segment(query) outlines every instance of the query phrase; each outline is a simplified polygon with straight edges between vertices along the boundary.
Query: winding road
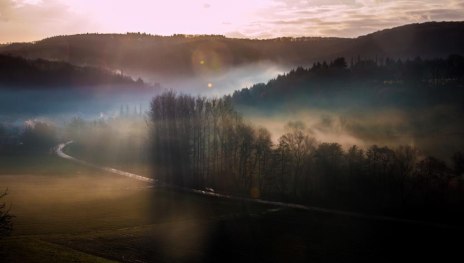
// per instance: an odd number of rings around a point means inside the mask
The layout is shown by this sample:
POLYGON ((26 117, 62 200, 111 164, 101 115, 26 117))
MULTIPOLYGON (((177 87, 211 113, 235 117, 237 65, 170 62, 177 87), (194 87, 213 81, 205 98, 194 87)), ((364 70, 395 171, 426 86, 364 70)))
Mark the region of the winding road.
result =
MULTIPOLYGON (((297 204, 280 202, 257 199, 221 194, 208 191, 172 186, 162 186, 165 188, 207 196, 231 200, 246 202, 250 202, 279 207, 280 208, 289 208, 336 215, 352 217, 370 220, 386 221, 396 223, 401 223, 417 225, 441 228, 462 229, 460 227, 438 223, 417 220, 375 215, 324 208, 297 204)), ((56 151, 57 156, 82 165, 98 169, 118 175, 153 184, 157 181, 154 179, 123 171, 109 167, 101 166, 84 161, 71 156, 63 152, 64 148, 74 141, 67 141, 69 142, 59 144, 56 148, 55 153, 56 151)))
POLYGON ((136 180, 143 181, 149 183, 154 183, 154 179, 127 172, 116 169, 110 167, 106 167, 93 164, 73 157, 63 152, 64 148, 68 145, 73 143, 73 141, 68 141, 68 142, 60 144, 57 146, 55 151, 57 155, 58 156, 65 159, 78 163, 82 165, 98 169, 115 174, 120 175, 131 178, 136 180))

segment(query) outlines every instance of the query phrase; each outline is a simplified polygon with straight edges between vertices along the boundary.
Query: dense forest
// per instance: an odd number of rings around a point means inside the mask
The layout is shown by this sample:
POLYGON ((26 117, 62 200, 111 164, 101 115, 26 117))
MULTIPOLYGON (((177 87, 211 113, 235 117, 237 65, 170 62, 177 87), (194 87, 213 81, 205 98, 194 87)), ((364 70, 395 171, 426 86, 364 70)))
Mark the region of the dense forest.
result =
POLYGON ((84 67, 76 66, 63 62, 46 61, 42 59, 28 60, 23 58, 4 55, 0 55, 0 88, 29 88, 33 87, 50 88, 77 87, 85 87, 101 85, 130 86, 143 86, 144 84, 142 80, 135 81, 130 77, 108 71, 103 69, 92 67, 84 67))
POLYGON ((160 36, 137 33, 119 34, 87 34, 53 37, 31 43, 13 43, 0 46, 0 53, 9 54, 35 59, 39 58, 64 61, 74 64, 95 66, 134 72, 144 72, 169 75, 185 75, 197 73, 197 67, 200 60, 205 62, 202 66, 214 72, 236 66, 259 62, 269 62, 291 66, 308 65, 318 60, 327 60, 338 56, 351 57, 370 57, 412 58, 419 56, 426 58, 441 57, 451 54, 464 54, 464 22, 431 22, 429 23, 407 25, 377 32, 356 38, 333 38, 311 37, 292 38, 288 37, 269 39, 239 39, 229 38, 219 35, 202 35, 198 36, 184 35, 160 36))
POLYGON ((280 137, 276 143, 272 141, 270 132, 263 128, 257 128, 245 123, 233 107, 232 99, 229 95, 218 99, 208 99, 169 92, 155 97, 152 102, 150 116, 152 123, 153 162, 156 168, 156 177, 160 183, 185 187, 203 189, 213 189, 220 192, 239 194, 255 198, 260 198, 350 209, 367 210, 380 213, 406 213, 444 211, 451 207, 462 205, 462 179, 464 163, 464 156, 462 152, 455 153, 450 164, 431 156, 425 156, 417 149, 411 146, 402 146, 394 148, 374 145, 364 149, 354 145, 347 149, 336 143, 319 142, 310 135, 303 124, 299 122, 287 123, 287 132, 280 137))
POLYGON ((446 103, 460 104, 464 95, 464 57, 457 55, 452 55, 445 59, 422 59, 418 57, 411 60, 405 60, 385 58, 371 59, 352 58, 348 60, 342 57, 336 59, 330 62, 317 62, 308 68, 299 67, 270 81, 266 84, 262 83, 234 92, 233 100, 236 105, 260 107, 271 111, 273 106, 281 106, 285 103, 291 102, 294 107, 311 106, 326 106, 320 98, 328 98, 336 96, 343 98, 337 106, 353 103, 371 103, 367 106, 397 106, 401 107, 422 106, 429 106, 446 103))

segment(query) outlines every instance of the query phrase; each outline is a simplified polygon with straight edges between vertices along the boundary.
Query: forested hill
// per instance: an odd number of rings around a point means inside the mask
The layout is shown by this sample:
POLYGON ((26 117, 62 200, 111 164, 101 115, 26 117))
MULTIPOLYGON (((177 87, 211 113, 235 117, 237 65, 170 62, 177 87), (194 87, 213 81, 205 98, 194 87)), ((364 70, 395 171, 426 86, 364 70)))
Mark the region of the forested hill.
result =
POLYGON ((31 60, 12 56, 0 55, 0 88, 54 88, 87 87, 107 85, 126 87, 137 86, 143 86, 144 84, 141 80, 135 81, 131 78, 120 74, 116 74, 109 71, 93 67, 84 67, 76 66, 63 62, 54 62, 41 59, 31 60))
POLYGON ((9 44, 0 46, 0 53, 16 55, 34 59, 39 58, 64 61, 74 64, 96 66, 121 70, 125 72, 139 71, 162 74, 194 74, 206 68, 214 72, 230 67, 263 61, 278 63, 292 66, 309 65, 318 60, 328 60, 343 56, 347 58, 360 56, 366 58, 382 57, 401 58, 405 59, 420 56, 424 58, 443 57, 452 54, 459 54, 464 55, 464 22, 431 22, 420 24, 413 24, 385 30, 356 38, 322 38, 318 37, 286 38, 266 39, 268 40, 234 39, 216 35, 191 36, 185 35, 177 35, 166 37, 136 33, 120 34, 87 34, 53 37, 32 43, 21 43, 9 44))
POLYGON ((452 55, 445 59, 431 59, 397 60, 389 59, 373 60, 353 59, 348 61, 344 58, 338 58, 331 62, 316 62, 312 67, 306 68, 300 67, 269 81, 267 84, 262 83, 234 92, 232 98, 236 105, 261 109, 268 111, 291 107, 297 108, 306 107, 329 107, 362 106, 383 107, 387 106, 404 107, 429 106, 441 104, 448 104, 461 105, 464 100, 464 57, 459 55, 452 55))

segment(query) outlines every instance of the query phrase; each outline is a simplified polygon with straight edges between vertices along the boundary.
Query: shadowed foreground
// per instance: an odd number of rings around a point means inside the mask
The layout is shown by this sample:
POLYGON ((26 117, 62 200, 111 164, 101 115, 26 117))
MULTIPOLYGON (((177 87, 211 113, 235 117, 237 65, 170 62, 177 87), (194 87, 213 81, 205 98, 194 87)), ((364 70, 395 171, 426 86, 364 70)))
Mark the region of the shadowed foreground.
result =
POLYGON ((2 262, 103 262, 107 259, 125 262, 229 262, 244 261, 267 262, 344 262, 373 260, 382 262, 404 260, 434 259, 445 262, 457 257, 460 250, 459 238, 463 233, 462 229, 432 227, 392 222, 387 222, 314 212, 289 209, 277 209, 273 207, 149 188, 145 183, 85 168, 49 157, 42 159, 42 163, 55 161, 57 169, 55 173, 48 171, 48 175, 28 173, 18 168, 18 174, 14 174, 14 169, 10 168, 9 175, 0 175, 0 185, 10 185, 9 202, 13 203, 12 213, 17 216, 13 236, 0 241, 2 262))
POLYGON ((458 241, 463 232, 450 229, 441 229, 390 223, 386 223, 290 210, 258 215, 241 215, 205 220, 192 220, 181 222, 173 222, 125 229, 117 232, 100 233, 97 238, 92 234, 76 236, 69 238, 54 237, 51 241, 93 254, 108 258, 130 262, 234 262, 244 261, 265 262, 342 262, 369 261, 380 262, 433 259, 442 262, 450 261, 458 256, 460 249, 458 241))

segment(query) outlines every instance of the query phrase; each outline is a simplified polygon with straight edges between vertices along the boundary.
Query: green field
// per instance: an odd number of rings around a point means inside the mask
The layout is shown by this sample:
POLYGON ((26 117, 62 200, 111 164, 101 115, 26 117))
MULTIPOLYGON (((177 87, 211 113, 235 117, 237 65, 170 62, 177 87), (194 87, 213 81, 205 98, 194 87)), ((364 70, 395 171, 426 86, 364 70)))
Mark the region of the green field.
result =
POLYGON ((0 240, 0 262, 107 262, 111 260, 123 262, 337 262, 373 261, 378 262, 433 260, 445 262, 460 256, 463 230, 458 228, 444 228, 377 221, 330 214, 271 207, 156 189, 144 183, 76 165, 52 156, 24 156, 20 158, 3 157, 0 179, 0 187, 9 189, 7 203, 12 204, 11 213, 15 215, 14 231, 11 237, 0 240))

